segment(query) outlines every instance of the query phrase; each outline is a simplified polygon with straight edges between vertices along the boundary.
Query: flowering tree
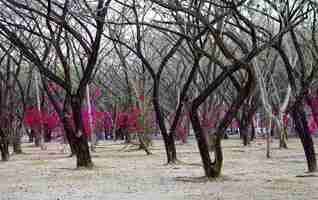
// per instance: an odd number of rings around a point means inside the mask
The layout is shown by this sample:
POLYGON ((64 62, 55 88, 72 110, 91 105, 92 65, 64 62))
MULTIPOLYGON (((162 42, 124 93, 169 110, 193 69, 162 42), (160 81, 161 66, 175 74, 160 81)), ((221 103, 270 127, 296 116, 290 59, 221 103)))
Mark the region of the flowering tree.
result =
POLYGON ((39 129, 40 131, 41 127, 46 127, 49 131, 50 132, 54 131, 55 129, 59 127, 59 128, 62 127, 62 124, 58 115, 55 111, 50 113, 47 112, 42 110, 41 112, 35 107, 29 107, 28 109, 27 107, 26 113, 24 119, 25 124, 37 134, 39 134, 39 129))
POLYGON ((312 135, 316 134, 316 133, 318 126, 313 116, 311 116, 309 120, 309 130, 312 135))
POLYGON ((90 136, 95 129, 98 130, 100 130, 104 128, 104 122, 103 124, 105 117, 105 112, 102 112, 96 111, 95 106, 92 110, 91 114, 89 114, 88 110, 87 108, 83 108, 82 112, 82 116, 83 120, 84 131, 87 136, 90 136), (91 115, 92 121, 92 126, 90 126, 90 122, 89 117, 91 116, 88 116, 91 115), (93 130, 90 128, 93 127, 93 130))

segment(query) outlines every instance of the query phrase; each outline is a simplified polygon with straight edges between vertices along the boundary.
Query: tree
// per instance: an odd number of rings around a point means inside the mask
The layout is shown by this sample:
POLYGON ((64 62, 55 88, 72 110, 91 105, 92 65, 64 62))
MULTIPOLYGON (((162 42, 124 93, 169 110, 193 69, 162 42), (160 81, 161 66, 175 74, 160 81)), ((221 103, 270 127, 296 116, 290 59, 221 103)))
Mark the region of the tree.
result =
MULTIPOLYGON (((305 98, 308 94, 308 91, 317 72, 317 68, 314 67, 317 63, 317 53, 318 48, 316 40, 316 25, 317 17, 316 13, 317 7, 307 2, 307 8, 312 9, 315 11, 312 18, 309 18, 309 24, 311 36, 309 49, 310 55, 306 54, 306 48, 302 48, 302 45, 300 45, 300 38, 304 44, 306 40, 302 32, 296 32, 297 28, 292 28, 289 34, 291 43, 288 43, 286 38, 281 38, 280 42, 275 47, 284 63, 288 77, 289 82, 291 86, 294 98, 293 102, 289 107, 289 111, 294 121, 296 130, 302 143, 307 161, 308 169, 309 172, 313 172, 317 170, 317 163, 315 153, 314 145, 309 129, 304 108, 304 102, 305 98), (292 44, 295 51, 295 54, 297 57, 296 71, 293 67, 290 60, 285 51, 288 44, 292 44), (312 58, 307 62, 306 56, 310 56, 312 58), (310 62, 316 64, 309 68, 310 62), (300 74, 295 74, 298 72, 300 74), (299 81, 299 84, 296 82, 299 81)), ((290 25, 291 21, 288 20, 295 10, 290 10, 292 11, 285 12, 286 18, 281 22, 286 25, 290 25)), ((304 30, 307 29, 303 26, 304 30)))
MULTIPOLYGON (((0 105, 1 103, 0 116, 1 120, 0 127, 0 144, 1 158, 4 162, 9 160, 9 143, 12 142, 16 144, 14 149, 16 153, 21 153, 21 149, 19 145, 17 140, 21 139, 20 138, 17 132, 17 128, 19 121, 18 114, 19 116, 19 110, 14 108, 17 108, 20 102, 16 100, 21 100, 18 98, 14 98, 15 95, 19 96, 16 91, 17 87, 21 87, 18 77, 21 71, 22 55, 17 58, 14 57, 15 53, 13 46, 1 45, 0 46, 2 53, 0 60, 0 65, 2 66, 2 70, 0 70, 0 105)), ((22 123, 20 120, 20 124, 22 123)))

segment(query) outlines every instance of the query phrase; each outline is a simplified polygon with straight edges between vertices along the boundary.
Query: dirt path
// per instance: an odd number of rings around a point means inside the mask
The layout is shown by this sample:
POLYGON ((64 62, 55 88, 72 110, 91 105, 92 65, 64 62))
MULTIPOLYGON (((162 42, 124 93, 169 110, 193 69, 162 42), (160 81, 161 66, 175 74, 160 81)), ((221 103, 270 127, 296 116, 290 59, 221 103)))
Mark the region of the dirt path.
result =
MULTIPOLYGON (((193 200, 200 199, 237 200, 241 199, 248 200, 318 200, 318 177, 295 177, 299 175, 303 175, 306 170, 305 158, 298 140, 292 139, 289 143, 290 148, 286 150, 273 149, 272 159, 266 159, 263 139, 253 143, 251 147, 242 147, 239 140, 224 141, 225 160, 224 165, 223 177, 215 181, 209 182, 202 178, 203 171, 200 165, 200 159, 195 143, 177 146, 179 159, 183 160, 183 164, 171 166, 164 165, 165 160, 162 142, 156 141, 151 156, 147 156, 141 151, 120 151, 124 146, 120 144, 115 144, 108 142, 101 143, 93 157, 96 168, 92 170, 75 170, 75 158, 68 158, 66 154, 59 153, 58 144, 50 144, 47 151, 42 151, 27 144, 23 148, 25 155, 13 156, 9 162, 0 163, 0 200, 109 200, 193 200)), ((275 142, 274 147, 279 146, 275 142)))

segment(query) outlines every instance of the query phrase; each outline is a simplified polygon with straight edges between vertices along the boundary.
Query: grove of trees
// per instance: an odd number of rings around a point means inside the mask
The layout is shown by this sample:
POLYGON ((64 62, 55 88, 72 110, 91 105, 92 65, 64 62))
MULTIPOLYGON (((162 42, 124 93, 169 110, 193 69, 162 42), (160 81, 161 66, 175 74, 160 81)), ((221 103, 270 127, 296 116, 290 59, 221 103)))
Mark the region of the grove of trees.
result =
POLYGON ((288 148, 288 138, 296 134, 302 144, 309 172, 317 172, 317 162, 313 138, 318 127, 318 30, 318 3, 314 0, 161 0, 63 0, 0 0, 0 110, 0 148, 2 161, 10 161, 9 145, 13 145, 14 153, 22 153, 21 138, 26 135, 45 151, 45 146, 53 132, 60 133, 69 144, 72 156, 76 157, 76 167, 92 168, 94 164, 90 154, 98 143, 98 133, 106 132, 115 139, 121 134, 127 144, 136 144, 147 153, 151 154, 152 133, 159 133, 164 144, 168 164, 179 164, 176 141, 187 142, 189 134, 194 134, 205 175, 209 177, 218 177, 222 174, 223 164, 227 160, 223 153, 222 140, 227 139, 230 128, 239 128, 243 146, 247 146, 255 138, 260 124, 266 129, 267 147, 266 157, 271 158, 270 140, 272 136, 278 139, 280 151, 288 148))

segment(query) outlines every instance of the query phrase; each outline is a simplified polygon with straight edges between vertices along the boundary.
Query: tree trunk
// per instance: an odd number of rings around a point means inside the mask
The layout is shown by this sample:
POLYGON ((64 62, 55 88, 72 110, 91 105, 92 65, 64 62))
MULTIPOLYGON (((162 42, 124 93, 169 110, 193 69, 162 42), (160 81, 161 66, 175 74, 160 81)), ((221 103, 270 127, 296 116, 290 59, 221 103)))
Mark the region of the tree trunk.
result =
POLYGON ((313 140, 310 134, 309 129, 307 124, 306 115, 300 103, 295 103, 293 107, 292 108, 292 116, 295 123, 295 128, 298 134, 302 144, 305 154, 307 162, 308 170, 309 172, 313 172, 317 171, 317 164, 314 146, 313 140))
POLYGON ((17 127, 13 128, 13 135, 12 140, 13 148, 13 152, 16 154, 22 154, 23 152, 22 153, 21 141, 22 133, 21 135, 22 129, 22 123, 18 124, 20 125, 15 124, 15 126, 17 127))
POLYGON ((279 148, 282 149, 288 149, 287 142, 287 131, 285 127, 282 127, 282 130, 278 130, 280 131, 279 148))
POLYGON ((28 140, 29 143, 34 143, 34 135, 35 135, 33 130, 31 128, 29 132, 27 129, 27 134, 29 138, 29 142, 28 140))
POLYGON ((62 117, 64 130, 65 130, 65 135, 68 142, 70 146, 71 152, 70 158, 71 157, 75 155, 76 155, 76 150, 74 142, 72 141, 72 137, 74 134, 74 130, 72 126, 70 125, 73 123, 70 118, 71 114, 71 97, 68 95, 65 100, 65 103, 63 113, 69 116, 66 116, 62 117))
POLYGON ((177 159, 177 157, 175 145, 175 141, 174 134, 170 133, 169 135, 168 133, 165 125, 164 118, 161 111, 158 99, 159 85, 159 80, 155 79, 154 80, 153 98, 152 102, 153 100, 154 109, 156 114, 156 118, 164 141, 167 158, 167 164, 176 163, 177 159))
POLYGON ((266 131, 266 158, 270 158, 271 157, 270 154, 271 151, 270 150, 271 136, 270 132, 268 131, 266 131))
POLYGON ((243 107, 242 112, 242 116, 240 122, 240 135, 242 139, 244 147, 245 146, 246 146, 250 144, 249 138, 248 125, 249 125, 248 118, 248 112, 246 108, 247 107, 246 103, 243 107))
POLYGON ((113 138, 113 141, 116 141, 117 139, 116 134, 117 118, 117 104, 115 103, 113 110, 113 117, 112 115, 113 119, 113 126, 111 130, 111 134, 113 138))
POLYGON ((220 176, 222 167, 223 159, 221 144, 221 139, 217 136, 216 135, 215 145, 214 143, 215 160, 213 164, 210 157, 209 150, 208 141, 207 141, 202 128, 200 124, 199 118, 196 110, 191 110, 190 115, 190 117, 195 134, 196 139, 204 169, 205 175, 208 177, 212 177, 212 178, 220 176))
POLYGON ((70 157, 74 156, 75 154, 76 156, 76 152, 74 144, 71 142, 71 138, 69 133, 68 135, 65 131, 65 136, 68 143, 70 147, 71 152, 70 157))
MULTIPOLYGON (((39 122, 39 129, 35 139, 35 146, 38 147, 40 146, 41 148, 41 150, 46 150, 46 148, 44 140, 44 124, 41 123, 43 122, 39 122)), ((37 106, 38 112, 40 113, 40 117, 42 120, 41 107, 40 95, 39 86, 39 74, 37 73, 35 73, 35 77, 36 95, 37 106)))
POLYGON ((255 137, 255 127, 253 121, 251 123, 252 132, 251 133, 251 141, 254 141, 255 137))
POLYGON ((244 147, 245 146, 249 145, 250 143, 249 135, 248 126, 247 128, 246 124, 245 124, 240 127, 240 132, 242 139, 244 147))
POLYGON ((175 144, 175 140, 174 133, 170 133, 169 136, 169 147, 171 154, 171 159, 173 163, 174 161, 174 164, 177 160, 176 148, 175 144))
POLYGON ((9 159, 9 148, 8 150, 9 145, 7 144, 2 144, 3 148, 1 148, 1 160, 4 161, 8 161, 9 159))
POLYGON ((166 133, 161 132, 162 134, 165 146, 166 153, 167 157, 167 164, 171 164, 176 163, 177 159, 176 152, 175 144, 174 140, 171 140, 171 136, 170 136, 166 133))
POLYGON ((49 131, 49 129, 46 124, 44 127, 44 142, 48 142, 47 143, 51 142, 52 138, 52 134, 50 129, 49 131))
POLYGON ((41 135, 37 133, 34 138, 34 143, 36 147, 40 147, 41 145, 41 135))
POLYGON ((125 143, 127 144, 131 143, 131 136, 128 130, 126 128, 124 134, 125 132, 125 143))
POLYGON ((9 159, 9 142, 8 138, 3 131, 0 130, 1 132, 0 139, 0 143, 1 159, 3 161, 8 161, 9 159))
POLYGON ((138 133, 138 137, 140 144, 139 148, 143 150, 148 154, 146 155, 150 155, 152 154, 149 149, 150 143, 151 145, 151 140, 148 138, 147 137, 144 133, 140 133, 139 135, 138 133))
MULTIPOLYGON (((251 138, 252 136, 250 136, 249 126, 253 127, 252 128, 252 131, 255 131, 254 130, 253 123, 253 117, 257 109, 257 94, 253 94, 255 95, 250 97, 246 100, 247 102, 243 105, 242 110, 242 114, 240 132, 242 133, 243 145, 246 146, 250 144, 251 138)), ((254 136, 253 137, 255 137, 255 132, 254 132, 254 136)))
POLYGON ((22 153, 21 141, 21 137, 17 136, 15 136, 13 142, 13 150, 15 154, 22 154, 23 152, 22 153))
POLYGON ((243 88, 240 89, 239 94, 236 100, 232 104, 228 111, 225 115, 217 129, 216 133, 215 150, 215 158, 213 163, 211 163, 211 159, 209 153, 207 141, 205 139, 203 131, 200 122, 197 111, 199 107, 224 80, 226 77, 225 72, 224 76, 221 75, 213 82, 196 98, 192 102, 190 113, 190 117, 197 141, 205 173, 206 177, 218 177, 221 175, 221 171, 223 164, 223 156, 221 144, 221 140, 226 129, 230 124, 241 106, 249 95, 252 90, 252 88, 255 84, 255 78, 252 71, 248 68, 247 68, 248 77, 247 81, 243 88))
POLYGON ((84 132, 83 129, 83 123, 81 113, 81 98, 76 95, 75 95, 71 97, 71 105, 73 116, 74 123, 75 127, 75 131, 70 136, 71 143, 73 143, 73 148, 74 146, 75 153, 77 160, 77 167, 79 168, 83 167, 84 168, 91 168, 93 167, 93 163, 91 159, 87 137, 84 132))
POLYGON ((83 136, 71 138, 73 139, 73 144, 77 161, 77 168, 91 168, 94 166, 92 160, 91 161, 91 156, 89 150, 89 146, 86 138, 83 133, 83 136))
POLYGON ((34 136, 35 135, 31 134, 29 136, 29 143, 34 143, 34 136))
MULTIPOLYGON (((268 131, 267 129, 266 134, 266 158, 270 158, 271 157, 271 153, 270 155, 271 151, 271 131, 268 131)), ((272 120, 273 119, 269 118, 269 127, 273 126, 272 125, 272 120)))
POLYGON ((91 107, 91 103, 90 92, 89 85, 87 85, 86 88, 86 96, 87 100, 86 98, 88 109, 88 121, 89 125, 88 127, 90 130, 91 136, 90 134, 91 144, 91 150, 92 152, 96 152, 96 148, 97 140, 96 134, 93 126, 93 119, 91 107))
POLYGON ((35 137, 34 138, 34 143, 36 147, 41 147, 41 150, 46 150, 46 146, 45 145, 43 132, 41 131, 40 133, 36 133, 35 137))
POLYGON ((286 149, 288 148, 287 143, 287 131, 284 125, 283 117, 283 113, 281 112, 280 112, 278 117, 276 118, 271 119, 275 121, 272 122, 275 122, 276 128, 277 133, 278 131, 279 139, 279 148, 282 149, 286 149))

